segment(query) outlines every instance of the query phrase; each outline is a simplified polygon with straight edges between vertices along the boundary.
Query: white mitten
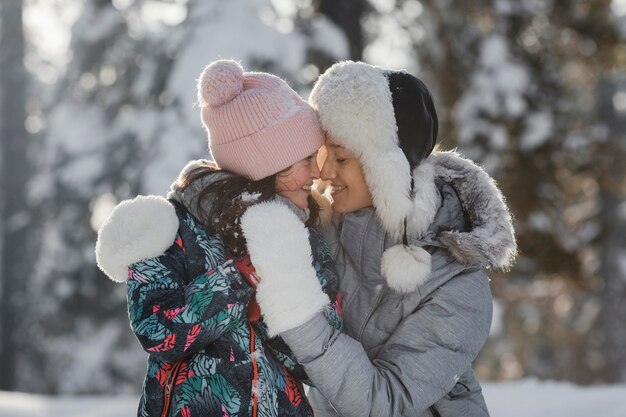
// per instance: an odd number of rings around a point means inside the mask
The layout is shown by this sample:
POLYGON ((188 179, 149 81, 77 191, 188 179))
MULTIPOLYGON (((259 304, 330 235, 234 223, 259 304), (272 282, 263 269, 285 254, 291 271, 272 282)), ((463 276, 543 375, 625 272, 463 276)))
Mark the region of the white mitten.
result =
POLYGON ((328 296, 323 292, 312 263, 311 250, 307 231, 303 223, 286 205, 276 202, 265 202, 251 206, 241 218, 241 226, 245 237, 252 264, 260 278, 260 282, 257 288, 256 298, 271 336, 299 326, 305 323, 330 302, 328 296))
POLYGON ((179 224, 174 206, 164 198, 159 196, 139 196, 134 199, 124 201, 117 205, 103 225, 99 228, 95 251, 98 267, 112 280, 118 282, 126 282, 128 274, 128 266, 141 260, 162 255, 173 243, 176 237, 179 224))

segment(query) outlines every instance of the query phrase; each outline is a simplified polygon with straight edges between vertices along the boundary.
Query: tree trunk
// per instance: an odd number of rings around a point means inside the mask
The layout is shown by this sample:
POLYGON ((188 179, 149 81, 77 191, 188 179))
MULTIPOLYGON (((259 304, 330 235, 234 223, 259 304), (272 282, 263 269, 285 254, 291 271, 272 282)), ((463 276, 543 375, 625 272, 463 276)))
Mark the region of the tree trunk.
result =
POLYGON ((367 9, 367 2, 364 0, 350 0, 346 1, 326 0, 320 0, 318 8, 320 12, 326 16, 338 26, 339 26, 346 36, 349 42, 350 52, 350 59, 357 61, 361 60, 364 47, 364 39, 361 21, 367 9))
POLYGON ((25 298, 24 290, 31 270, 28 260, 27 232, 30 221, 25 192, 26 184, 32 169, 27 158, 28 135, 25 129, 26 112, 25 107, 27 80, 24 64, 24 38, 22 20, 23 0, 3 0, 0 6, 0 133, 1 147, 0 176, 2 201, 0 211, 0 279, 1 289, 0 312, 0 355, 1 361, 0 390, 12 390, 16 389, 18 349, 17 338, 19 332, 25 298))
MULTIPOLYGON (((603 174, 600 179, 601 217, 602 227, 601 268, 600 272, 605 282, 602 297, 602 323, 605 335, 605 352, 607 375, 611 382, 626 382, 626 376, 626 307, 626 230, 626 168, 624 164, 626 160, 626 117, 616 111, 612 101, 614 95, 618 90, 618 82, 604 80, 599 86, 599 115, 609 127, 609 137, 606 143, 602 167, 603 174)), ((626 87, 626 80, 622 80, 622 85, 626 87)))

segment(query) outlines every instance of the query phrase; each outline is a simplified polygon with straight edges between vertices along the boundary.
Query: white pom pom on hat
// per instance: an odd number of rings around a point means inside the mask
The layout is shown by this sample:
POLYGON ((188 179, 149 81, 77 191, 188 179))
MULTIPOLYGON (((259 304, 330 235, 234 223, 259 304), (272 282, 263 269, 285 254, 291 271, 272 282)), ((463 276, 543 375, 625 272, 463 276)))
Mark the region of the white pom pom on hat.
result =
POLYGON ((244 71, 242 66, 237 62, 233 60, 220 60, 212 63, 203 70, 198 81, 198 101, 201 106, 220 106, 232 100, 243 91, 244 77, 244 71))

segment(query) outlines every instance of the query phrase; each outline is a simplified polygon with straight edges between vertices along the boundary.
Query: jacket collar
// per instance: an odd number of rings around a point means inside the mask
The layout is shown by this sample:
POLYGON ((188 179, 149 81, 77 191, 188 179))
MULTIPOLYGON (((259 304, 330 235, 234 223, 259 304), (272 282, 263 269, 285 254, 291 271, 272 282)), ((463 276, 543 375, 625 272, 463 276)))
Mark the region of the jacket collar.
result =
POLYGON ((498 188, 494 179, 489 176, 484 170, 473 162, 460 156, 454 152, 436 152, 427 159, 434 165, 436 178, 451 186, 458 196, 467 220, 467 230, 444 230, 436 234, 439 242, 449 250, 456 260, 467 265, 478 265, 494 269, 507 270, 512 266, 517 255, 517 246, 515 238, 511 215, 506 205, 504 197, 498 188))
MULTIPOLYGON (((418 189, 432 187, 437 191, 429 195, 430 201, 423 203, 424 194, 414 193, 414 204, 430 222, 426 225, 417 218, 408 231, 410 244, 417 247, 434 246, 446 248, 460 264, 507 270, 512 264, 518 252, 510 214, 501 193, 492 178, 479 166, 453 152, 434 152, 424 163, 432 168, 433 175, 425 181, 423 175, 416 178, 418 189)), ((373 208, 366 208, 343 216, 340 233, 340 242, 347 254, 359 268, 364 279, 381 276, 381 258, 385 250, 398 243, 398 239, 392 237, 385 230, 379 216, 373 208)))
POLYGON ((388 240, 387 234, 372 207, 359 210, 355 212, 346 214, 342 219, 339 239, 341 246, 357 268, 362 276, 362 280, 382 279, 381 275, 381 256, 384 251, 386 240, 388 240))

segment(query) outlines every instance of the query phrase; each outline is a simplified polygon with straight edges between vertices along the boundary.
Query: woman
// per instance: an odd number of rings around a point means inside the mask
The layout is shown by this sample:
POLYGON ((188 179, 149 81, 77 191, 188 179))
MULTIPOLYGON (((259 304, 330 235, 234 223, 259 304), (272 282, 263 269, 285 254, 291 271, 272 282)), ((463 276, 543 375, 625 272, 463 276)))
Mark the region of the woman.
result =
MULTIPOLYGON (((346 62, 335 64, 318 79, 310 98, 326 132, 326 157, 320 177, 330 182, 334 211, 340 214, 334 236, 333 251, 340 279, 344 328, 342 333, 329 326, 322 312, 309 314, 305 323, 297 327, 283 326, 280 334, 304 368, 315 387, 308 392, 316 416, 488 416, 487 406, 470 365, 488 338, 493 304, 485 268, 507 269, 517 253, 510 215, 492 179, 481 168, 453 153, 433 151, 437 137, 437 118, 430 93, 421 81, 405 72, 385 70, 362 63, 346 62)), ((266 247, 250 244, 250 254, 265 284, 258 294, 262 314, 273 314, 285 281, 281 260, 266 247)), ((250 243, 267 238, 254 227, 259 222, 270 226, 280 221, 267 209, 264 213, 252 206, 242 218, 243 231, 250 243)), ((290 275, 291 286, 304 285, 310 274, 290 275)), ((272 235, 286 247, 297 247, 292 236, 272 235)), ((307 293, 291 294, 302 307, 310 304, 307 293)), ((301 271, 311 269, 303 263, 301 271)))
MULTIPOLYGON (((278 215, 288 214, 285 225, 307 237, 302 243, 313 257, 306 260, 312 268, 314 285, 306 288, 315 300, 309 307, 299 307, 300 311, 323 309, 336 294, 337 284, 331 258, 318 233, 311 231, 310 238, 305 226, 316 222, 317 210, 309 195, 312 180, 320 175, 314 156, 324 140, 316 114, 284 81, 270 74, 245 72, 237 62, 217 61, 206 67, 199 80, 198 86, 202 120, 210 136, 209 145, 214 162, 193 161, 184 168, 167 199, 155 196, 140 197, 120 204, 100 230, 96 250, 98 266, 114 280, 128 283, 128 310, 132 329, 149 356, 138 416, 312 416, 299 379, 307 378, 287 347, 279 338, 269 339, 282 328, 273 325, 271 333, 261 317, 254 297, 255 287, 262 286, 247 254, 246 242, 240 229, 240 218, 248 207, 273 201, 278 215)), ((335 311, 326 306, 328 316, 339 329, 340 321, 335 311)), ((303 324, 295 313, 288 322, 291 327, 303 324)), ((292 300, 283 300, 283 310, 292 300)))

